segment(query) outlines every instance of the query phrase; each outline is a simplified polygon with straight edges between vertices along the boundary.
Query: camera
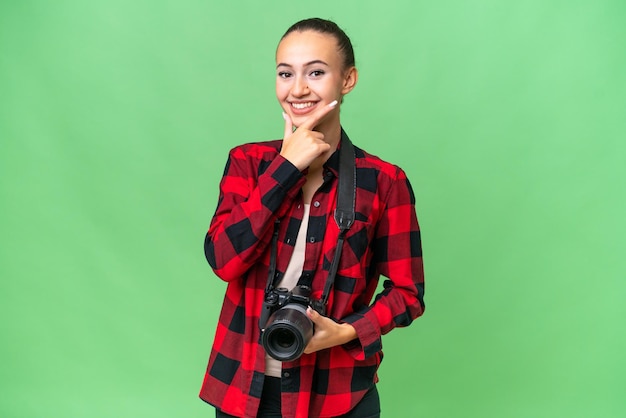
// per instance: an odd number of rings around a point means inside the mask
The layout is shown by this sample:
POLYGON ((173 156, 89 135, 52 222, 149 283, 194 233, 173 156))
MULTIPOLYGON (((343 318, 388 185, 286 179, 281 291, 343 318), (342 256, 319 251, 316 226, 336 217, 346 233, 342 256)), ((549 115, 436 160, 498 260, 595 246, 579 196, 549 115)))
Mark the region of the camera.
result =
POLYGON ((306 310, 308 306, 323 314, 323 308, 319 301, 312 300, 310 287, 303 285, 298 285, 291 291, 285 288, 272 289, 266 293, 259 322, 262 333, 262 344, 267 353, 276 360, 283 361, 290 361, 300 357, 313 335, 314 331, 314 325, 307 315, 306 310))

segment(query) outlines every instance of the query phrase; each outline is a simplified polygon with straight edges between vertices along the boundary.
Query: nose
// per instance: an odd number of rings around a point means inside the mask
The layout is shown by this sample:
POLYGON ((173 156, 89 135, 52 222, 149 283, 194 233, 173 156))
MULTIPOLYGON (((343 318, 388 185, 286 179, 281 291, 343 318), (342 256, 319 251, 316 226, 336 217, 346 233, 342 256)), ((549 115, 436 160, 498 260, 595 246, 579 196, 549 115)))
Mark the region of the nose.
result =
POLYGON ((296 76, 294 82, 291 93, 295 97, 300 97, 304 96, 309 93, 308 85, 305 79, 301 76, 296 76))

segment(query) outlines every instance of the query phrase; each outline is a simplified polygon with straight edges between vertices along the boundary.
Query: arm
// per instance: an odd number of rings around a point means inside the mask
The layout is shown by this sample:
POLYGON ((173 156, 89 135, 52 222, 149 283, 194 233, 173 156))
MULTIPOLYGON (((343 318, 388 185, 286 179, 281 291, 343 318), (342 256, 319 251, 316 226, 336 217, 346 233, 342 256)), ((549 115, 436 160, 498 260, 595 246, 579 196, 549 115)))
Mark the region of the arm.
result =
POLYGON ((408 326, 413 320, 423 314, 425 307, 423 299, 424 291, 424 280, 421 243, 419 227, 415 210, 415 200, 411 186, 404 172, 398 169, 395 178, 385 199, 385 208, 378 224, 374 244, 374 256, 372 262, 376 264, 377 271, 388 278, 384 284, 384 290, 376 296, 373 304, 365 307, 343 319, 343 322, 353 325, 358 338, 344 346, 357 359, 363 359, 377 352, 382 348, 381 336, 396 327, 408 326))
POLYGON ((242 276, 264 253, 271 240, 274 222, 284 216, 306 180, 301 171, 306 169, 315 159, 329 150, 331 146, 323 141, 324 135, 313 130, 317 123, 336 106, 337 100, 322 107, 294 131, 291 119, 284 113, 285 132, 280 154, 276 155, 262 174, 258 174, 258 167, 252 160, 259 157, 245 154, 247 150, 255 145, 238 147, 232 150, 220 186, 220 196, 217 210, 205 239, 204 249, 207 260, 217 275, 226 281, 232 281, 242 276))
POLYGON ((288 209, 291 200, 296 198, 297 194, 305 180, 301 172, 286 159, 277 154, 273 160, 262 174, 257 174, 258 167, 253 161, 254 156, 247 155, 245 146, 232 149, 220 185, 220 193, 218 206, 205 239, 205 256, 217 275, 225 281, 232 281, 242 276, 264 253, 271 240, 274 221, 282 217, 288 209))

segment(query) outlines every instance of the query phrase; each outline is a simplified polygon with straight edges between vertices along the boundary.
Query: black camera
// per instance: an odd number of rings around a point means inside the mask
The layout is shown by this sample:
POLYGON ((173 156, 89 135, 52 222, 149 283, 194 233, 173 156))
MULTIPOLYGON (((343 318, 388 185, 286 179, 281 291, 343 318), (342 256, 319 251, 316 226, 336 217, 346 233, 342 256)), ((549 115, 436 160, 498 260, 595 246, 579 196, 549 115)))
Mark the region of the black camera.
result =
POLYGON ((266 293, 260 317, 259 323, 262 333, 262 344, 267 353, 276 360, 283 361, 289 361, 300 357, 313 335, 314 331, 314 325, 307 315, 306 310, 308 306, 323 314, 323 308, 318 301, 312 300, 310 287, 303 285, 298 285, 291 292, 285 288, 272 289, 266 293))

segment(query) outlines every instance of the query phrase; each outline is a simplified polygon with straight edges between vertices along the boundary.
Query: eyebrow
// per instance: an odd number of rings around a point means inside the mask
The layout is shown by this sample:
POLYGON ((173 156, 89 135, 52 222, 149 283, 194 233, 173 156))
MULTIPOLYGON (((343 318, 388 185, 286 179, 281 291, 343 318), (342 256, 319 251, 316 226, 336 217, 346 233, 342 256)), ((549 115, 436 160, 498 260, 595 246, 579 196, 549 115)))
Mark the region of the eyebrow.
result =
MULTIPOLYGON (((326 66, 328 66, 329 65, 325 62, 321 60, 314 60, 304 64, 305 67, 315 64, 322 64, 326 66)), ((292 66, 286 63, 279 63, 278 65, 277 63, 277 68, 282 66, 291 67, 293 67, 292 66)))

